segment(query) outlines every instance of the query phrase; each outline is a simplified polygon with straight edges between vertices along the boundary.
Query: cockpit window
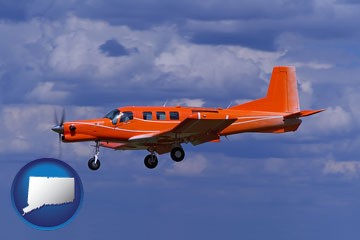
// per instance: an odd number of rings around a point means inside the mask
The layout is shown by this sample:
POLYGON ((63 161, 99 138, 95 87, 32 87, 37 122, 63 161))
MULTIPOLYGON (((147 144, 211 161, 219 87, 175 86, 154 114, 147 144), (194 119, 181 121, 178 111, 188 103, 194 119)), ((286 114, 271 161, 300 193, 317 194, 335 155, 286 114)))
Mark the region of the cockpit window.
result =
POLYGON ((111 120, 114 125, 116 124, 120 115, 120 111, 117 109, 115 109, 111 111, 104 116, 104 118, 107 118, 111 120))
POLYGON ((122 112, 120 115, 120 122, 126 122, 133 119, 133 113, 128 111, 129 112, 122 112))

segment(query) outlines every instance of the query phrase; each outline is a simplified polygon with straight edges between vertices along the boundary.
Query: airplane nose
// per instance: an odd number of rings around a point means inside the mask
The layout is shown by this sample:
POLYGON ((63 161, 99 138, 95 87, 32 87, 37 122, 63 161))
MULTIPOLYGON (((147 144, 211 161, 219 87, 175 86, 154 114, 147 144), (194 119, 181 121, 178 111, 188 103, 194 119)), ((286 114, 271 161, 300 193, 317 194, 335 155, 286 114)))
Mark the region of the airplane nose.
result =
POLYGON ((57 133, 62 134, 64 133, 64 129, 63 126, 57 125, 53 127, 52 126, 52 130, 57 133))

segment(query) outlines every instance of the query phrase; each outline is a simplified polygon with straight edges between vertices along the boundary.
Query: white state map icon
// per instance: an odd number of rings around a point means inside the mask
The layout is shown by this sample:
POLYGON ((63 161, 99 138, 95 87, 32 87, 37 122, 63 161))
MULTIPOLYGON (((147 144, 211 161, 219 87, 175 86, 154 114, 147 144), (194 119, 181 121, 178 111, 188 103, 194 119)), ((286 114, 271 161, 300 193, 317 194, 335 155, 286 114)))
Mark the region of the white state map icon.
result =
POLYGON ((47 205, 60 205, 74 202, 75 194, 75 182, 74 178, 58 177, 40 177, 30 176, 29 179, 28 197, 27 204, 29 205, 23 208, 23 216, 28 213, 34 210, 38 209, 47 205))

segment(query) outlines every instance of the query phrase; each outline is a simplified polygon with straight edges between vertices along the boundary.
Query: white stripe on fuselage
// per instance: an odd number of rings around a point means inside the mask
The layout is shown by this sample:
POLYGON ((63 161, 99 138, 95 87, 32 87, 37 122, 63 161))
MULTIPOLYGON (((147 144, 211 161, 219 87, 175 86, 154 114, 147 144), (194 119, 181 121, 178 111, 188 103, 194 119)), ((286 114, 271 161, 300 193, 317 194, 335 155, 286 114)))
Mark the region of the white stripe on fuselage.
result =
MULTIPOLYGON (((270 116, 263 117, 265 116, 259 116, 260 118, 252 120, 237 122, 236 122, 230 125, 235 125, 247 123, 259 121, 272 119, 283 118, 283 116, 274 116, 268 117, 270 116)), ((245 119, 252 118, 256 118, 255 116, 253 117, 240 117, 237 119, 245 119)))
POLYGON ((99 127, 105 128, 118 131, 136 132, 147 133, 153 133, 162 132, 160 131, 155 131, 139 130, 133 130, 127 129, 116 127, 110 127, 102 125, 96 125, 95 123, 79 122, 66 122, 69 124, 78 124, 82 125, 81 124, 94 126, 99 127))

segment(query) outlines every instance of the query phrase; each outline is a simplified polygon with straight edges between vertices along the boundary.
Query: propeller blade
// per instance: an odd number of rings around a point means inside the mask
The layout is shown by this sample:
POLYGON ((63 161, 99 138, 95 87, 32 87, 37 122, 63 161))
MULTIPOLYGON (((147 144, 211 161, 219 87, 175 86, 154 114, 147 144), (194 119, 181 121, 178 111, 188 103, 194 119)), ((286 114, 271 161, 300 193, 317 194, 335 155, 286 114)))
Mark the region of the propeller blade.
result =
POLYGON ((58 126, 62 127, 65 120, 65 110, 66 109, 62 108, 62 112, 60 118, 60 122, 59 119, 58 114, 56 110, 54 112, 54 121, 56 126, 58 126))
POLYGON ((66 109, 62 108, 62 113, 60 121, 60 126, 62 126, 65 120, 65 110, 66 109))
POLYGON ((59 157, 61 160, 62 156, 62 134, 64 134, 64 129, 63 125, 65 121, 65 110, 66 109, 62 108, 62 112, 59 120, 58 114, 56 110, 54 112, 54 118, 55 126, 51 128, 54 132, 58 133, 58 143, 59 157))
POLYGON ((59 149, 59 159, 63 158, 62 157, 62 143, 61 134, 59 134, 58 149, 59 147, 58 151, 59 149))
POLYGON ((57 127, 59 124, 58 119, 57 112, 55 109, 54 114, 54 122, 57 127))

